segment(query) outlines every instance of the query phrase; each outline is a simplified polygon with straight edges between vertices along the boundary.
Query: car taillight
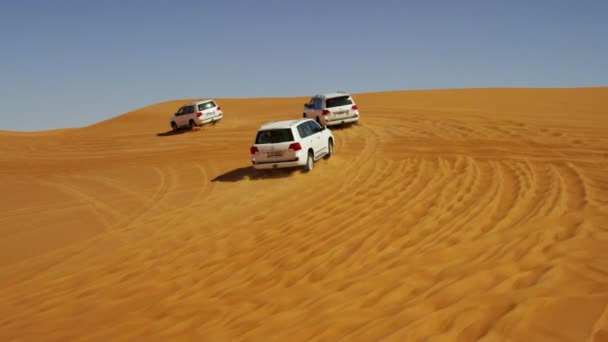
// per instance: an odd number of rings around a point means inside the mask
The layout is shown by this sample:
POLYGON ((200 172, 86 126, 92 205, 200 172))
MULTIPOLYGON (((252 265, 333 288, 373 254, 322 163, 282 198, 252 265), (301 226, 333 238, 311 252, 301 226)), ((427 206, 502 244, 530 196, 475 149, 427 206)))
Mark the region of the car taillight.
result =
POLYGON ((203 113, 201 112, 197 112, 196 115, 196 117, 198 117, 202 116, 203 113))
POLYGON ((330 114, 330 111, 328 110, 323 110, 322 113, 322 115, 326 115, 330 114))
POLYGON ((292 150, 297 151, 301 150, 302 148, 300 144, 301 143, 295 142, 297 143, 293 143, 289 145, 288 149, 292 150))
POLYGON ((358 109, 358 106, 357 105, 353 105, 351 109, 356 110, 358 109))
POLYGON ((221 110, 221 106, 217 106, 217 110, 221 110))
POLYGON ((250 151, 252 155, 259 151, 259 149, 255 146, 251 146, 250 151))

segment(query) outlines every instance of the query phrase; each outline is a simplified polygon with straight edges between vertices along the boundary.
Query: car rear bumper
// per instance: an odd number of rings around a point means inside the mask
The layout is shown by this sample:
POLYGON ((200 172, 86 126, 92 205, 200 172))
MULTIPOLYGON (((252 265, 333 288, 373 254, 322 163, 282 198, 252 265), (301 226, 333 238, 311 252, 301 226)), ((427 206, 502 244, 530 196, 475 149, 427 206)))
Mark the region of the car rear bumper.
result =
POLYGON ((200 124, 204 124, 221 120, 223 117, 223 113, 219 113, 221 114, 213 117, 212 117, 201 119, 199 117, 199 122, 200 124))
POLYGON ((338 125, 348 123, 358 122, 359 118, 359 115, 356 115, 358 116, 348 118, 338 119, 328 120, 326 117, 325 121, 325 125, 328 126, 338 125))
POLYGON ((305 165, 305 160, 298 159, 294 159, 296 160, 285 161, 265 162, 257 164, 255 162, 252 166, 256 169, 265 169, 286 168, 299 167, 305 165))

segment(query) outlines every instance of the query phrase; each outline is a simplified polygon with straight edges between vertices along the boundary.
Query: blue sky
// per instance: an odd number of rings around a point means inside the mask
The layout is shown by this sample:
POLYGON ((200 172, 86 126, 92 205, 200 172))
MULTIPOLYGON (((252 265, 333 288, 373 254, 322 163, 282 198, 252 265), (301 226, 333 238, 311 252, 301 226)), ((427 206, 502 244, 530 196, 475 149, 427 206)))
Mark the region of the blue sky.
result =
POLYGON ((608 85, 608 1, 465 1, 279 1, 261 0, 257 1, 51 0, 0 0, 0 130, 34 130, 83 126, 147 105, 167 100, 200 97, 305 96, 338 89, 356 92, 408 89, 494 87, 567 87, 608 85))

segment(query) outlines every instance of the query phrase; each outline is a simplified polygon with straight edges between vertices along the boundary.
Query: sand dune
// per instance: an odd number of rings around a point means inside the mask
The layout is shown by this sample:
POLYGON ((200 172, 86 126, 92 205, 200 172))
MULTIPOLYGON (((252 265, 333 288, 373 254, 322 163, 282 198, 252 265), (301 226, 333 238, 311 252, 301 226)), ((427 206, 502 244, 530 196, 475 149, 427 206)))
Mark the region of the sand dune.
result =
POLYGON ((169 133, 168 116, 187 99, 156 104, 85 128, 35 133, 0 133, 0 339, 41 341, 162 339, 223 340, 380 340, 411 341, 435 338, 442 340, 608 341, 608 88, 580 89, 482 89, 355 94, 362 116, 361 125, 335 129, 336 153, 330 160, 320 160, 311 174, 285 171, 262 177, 250 167, 248 150, 258 126, 266 121, 299 117, 306 98, 218 99, 226 118, 216 125, 177 134, 169 133))

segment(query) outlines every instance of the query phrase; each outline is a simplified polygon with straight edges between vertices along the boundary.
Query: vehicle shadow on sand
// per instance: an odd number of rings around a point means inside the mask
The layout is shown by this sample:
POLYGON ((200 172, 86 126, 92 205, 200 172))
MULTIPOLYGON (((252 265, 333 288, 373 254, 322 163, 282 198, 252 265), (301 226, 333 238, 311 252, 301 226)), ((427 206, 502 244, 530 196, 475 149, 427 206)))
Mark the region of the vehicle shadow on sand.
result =
POLYGON ((234 182, 241 181, 247 179, 251 180, 283 178, 288 177, 296 173, 301 171, 294 169, 258 170, 250 166, 247 167, 243 167, 232 170, 218 176, 213 179, 212 178, 212 182, 234 182))
POLYGON ((164 132, 155 134, 157 135, 155 136, 164 137, 169 136, 180 135, 186 133, 191 133, 196 132, 201 129, 199 128, 195 128, 194 130, 189 128, 185 129, 173 130, 171 130, 164 132))
POLYGON ((346 123, 344 124, 332 126, 329 127, 332 132, 337 131, 342 131, 351 129, 355 129, 357 127, 362 126, 361 123, 346 123))

